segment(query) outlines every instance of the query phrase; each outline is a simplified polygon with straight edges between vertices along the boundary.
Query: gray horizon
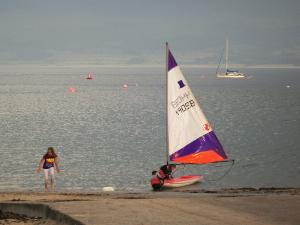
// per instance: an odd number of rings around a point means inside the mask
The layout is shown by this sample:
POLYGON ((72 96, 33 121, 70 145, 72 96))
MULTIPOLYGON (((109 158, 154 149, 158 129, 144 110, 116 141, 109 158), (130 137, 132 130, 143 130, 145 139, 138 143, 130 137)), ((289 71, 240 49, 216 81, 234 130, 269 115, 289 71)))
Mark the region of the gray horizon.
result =
POLYGON ((224 48, 226 37, 230 44, 229 59, 232 64, 250 65, 291 65, 300 66, 300 13, 300 2, 292 0, 283 1, 271 0, 238 1, 234 0, 220 1, 159 1, 155 0, 151 1, 104 1, 88 0, 84 1, 76 0, 72 1, 62 0, 44 1, 30 0, 24 1, 18 0, 0 1, 0 64, 20 63, 39 64, 69 64, 128 65, 150 65, 163 64, 164 58, 164 45, 167 40, 176 59, 182 64, 199 65, 213 65, 217 64, 224 48))

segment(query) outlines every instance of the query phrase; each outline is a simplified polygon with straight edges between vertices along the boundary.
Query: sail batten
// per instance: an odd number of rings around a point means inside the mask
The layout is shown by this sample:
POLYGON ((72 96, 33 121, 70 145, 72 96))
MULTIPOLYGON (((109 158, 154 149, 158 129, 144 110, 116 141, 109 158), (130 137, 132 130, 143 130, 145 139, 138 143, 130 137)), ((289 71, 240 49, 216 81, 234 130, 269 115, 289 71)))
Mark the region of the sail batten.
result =
POLYGON ((170 50, 168 50, 168 63, 167 67, 168 71, 167 73, 168 79, 167 97, 168 125, 168 136, 169 142, 168 147, 169 159, 174 162, 183 163, 204 164, 213 162, 224 161, 227 157, 220 142, 212 129, 193 94, 182 72, 170 50))

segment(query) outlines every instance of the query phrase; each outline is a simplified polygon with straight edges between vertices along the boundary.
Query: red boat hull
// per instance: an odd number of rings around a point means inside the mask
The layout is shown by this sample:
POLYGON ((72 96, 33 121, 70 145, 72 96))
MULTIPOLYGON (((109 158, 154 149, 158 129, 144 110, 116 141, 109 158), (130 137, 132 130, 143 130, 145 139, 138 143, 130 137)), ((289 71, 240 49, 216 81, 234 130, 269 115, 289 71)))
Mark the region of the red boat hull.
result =
POLYGON ((195 183, 200 182, 203 178, 203 176, 199 175, 184 175, 186 176, 175 177, 177 178, 168 179, 164 180, 164 182, 163 187, 170 188, 181 187, 194 184, 195 183))
POLYGON ((203 178, 203 176, 199 175, 184 175, 186 176, 175 177, 177 178, 165 179, 163 182, 161 181, 156 177, 152 178, 151 180, 151 184, 154 190, 160 190, 163 188, 173 188, 186 186, 194 184, 201 181, 203 178))

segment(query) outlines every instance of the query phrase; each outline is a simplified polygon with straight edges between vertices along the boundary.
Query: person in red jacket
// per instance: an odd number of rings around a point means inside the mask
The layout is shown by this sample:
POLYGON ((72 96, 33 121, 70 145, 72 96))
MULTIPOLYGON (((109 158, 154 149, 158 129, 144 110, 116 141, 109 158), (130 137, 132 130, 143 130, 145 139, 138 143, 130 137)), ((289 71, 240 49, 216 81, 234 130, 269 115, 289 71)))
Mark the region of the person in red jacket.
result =
POLYGON ((48 147, 48 148, 47 152, 43 155, 42 159, 41 159, 37 169, 37 172, 40 172, 42 168, 44 170, 45 180, 45 191, 49 191, 48 186, 48 179, 50 174, 50 176, 51 190, 54 191, 55 189, 55 183, 54 170, 57 170, 55 171, 60 172, 60 170, 58 166, 58 157, 53 147, 48 147))
POLYGON ((160 190, 164 183, 164 180, 167 179, 171 179, 173 178, 172 174, 175 170, 176 169, 176 165, 172 164, 167 164, 162 166, 161 166, 159 171, 152 171, 151 185, 152 185, 154 191, 160 190))

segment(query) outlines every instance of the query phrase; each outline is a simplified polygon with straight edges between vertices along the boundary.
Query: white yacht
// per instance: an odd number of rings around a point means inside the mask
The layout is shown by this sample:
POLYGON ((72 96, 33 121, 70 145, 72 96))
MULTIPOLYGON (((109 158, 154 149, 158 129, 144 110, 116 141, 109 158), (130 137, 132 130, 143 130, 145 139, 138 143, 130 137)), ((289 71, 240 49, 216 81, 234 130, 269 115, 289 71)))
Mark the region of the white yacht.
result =
MULTIPOLYGON (((220 72, 220 64, 219 65, 217 71, 217 77, 220 78, 246 78, 246 76, 245 74, 240 72, 237 70, 232 70, 228 69, 228 49, 229 44, 228 39, 226 39, 225 54, 225 72, 220 72)), ((220 60, 220 63, 221 63, 222 60, 220 60)))

